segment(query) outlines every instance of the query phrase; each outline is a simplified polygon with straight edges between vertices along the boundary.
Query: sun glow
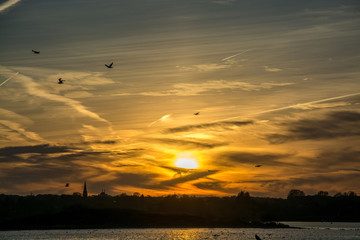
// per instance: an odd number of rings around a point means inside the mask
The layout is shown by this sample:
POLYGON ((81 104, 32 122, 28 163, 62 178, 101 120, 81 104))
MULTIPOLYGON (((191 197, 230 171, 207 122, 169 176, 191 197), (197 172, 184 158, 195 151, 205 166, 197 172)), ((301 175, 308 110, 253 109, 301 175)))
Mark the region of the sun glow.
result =
POLYGON ((180 168, 195 169, 199 167, 199 165, 196 159, 191 156, 191 154, 185 153, 183 153, 178 156, 175 163, 175 166, 180 168))
POLYGON ((178 168, 182 168, 193 169, 198 168, 198 162, 197 164, 196 160, 189 158, 180 158, 175 162, 175 166, 180 167, 178 168))

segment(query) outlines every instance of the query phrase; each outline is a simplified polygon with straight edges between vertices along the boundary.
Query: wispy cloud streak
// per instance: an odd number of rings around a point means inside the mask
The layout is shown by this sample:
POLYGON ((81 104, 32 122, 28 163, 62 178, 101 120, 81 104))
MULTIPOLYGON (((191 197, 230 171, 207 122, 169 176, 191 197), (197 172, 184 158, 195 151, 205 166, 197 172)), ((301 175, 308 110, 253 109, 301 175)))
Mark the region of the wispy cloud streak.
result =
POLYGON ((21 1, 22 0, 10 0, 6 2, 5 2, 0 5, 0 12, 1 12, 12 6, 21 1))
POLYGON ((37 133, 28 131, 21 127, 21 125, 17 123, 5 120, 0 120, 0 126, 3 126, 12 131, 18 134, 24 138, 28 140, 42 142, 46 142, 46 140, 40 137, 37 133))
POLYGON ((309 105, 311 105, 324 102, 341 99, 354 96, 360 95, 360 93, 356 93, 352 94, 349 94, 335 97, 318 100, 309 102, 296 104, 284 107, 267 110, 256 113, 257 114, 261 114, 271 112, 284 110, 294 108, 300 108, 309 105))
POLYGON ((174 128, 170 128, 165 131, 165 133, 171 133, 186 132, 196 130, 216 128, 227 129, 232 129, 236 127, 248 125, 253 124, 253 121, 227 121, 229 122, 223 121, 225 122, 220 122, 208 123, 192 125, 187 125, 179 127, 174 128))
POLYGON ((280 83, 266 82, 258 84, 254 84, 250 83, 237 81, 216 80, 214 81, 209 81, 201 83, 181 83, 175 84, 173 89, 163 91, 155 92, 126 93, 114 94, 120 96, 134 95, 153 96, 161 97, 164 96, 193 96, 202 94, 206 92, 223 90, 230 89, 239 89, 245 91, 259 91, 263 89, 270 89, 274 87, 279 87, 292 85, 295 83, 280 83))
MULTIPOLYGON (((355 93, 351 94, 343 95, 340 96, 328 98, 323 99, 309 102, 296 104, 279 108, 270 109, 254 113, 250 115, 257 115, 267 113, 280 111, 290 109, 294 109, 298 108, 300 109, 304 109, 305 106, 310 106, 314 104, 321 103, 329 101, 341 99, 351 97, 360 95, 360 93, 355 93)), ((241 117, 245 117, 242 115, 241 116, 237 116, 229 118, 218 120, 213 122, 229 121, 228 120, 236 119, 241 117)))
POLYGON ((107 120, 101 117, 96 113, 93 112, 89 110, 79 102, 75 100, 58 95, 53 94, 46 92, 45 91, 41 89, 40 85, 33 81, 32 78, 28 77, 24 75, 19 75, 19 76, 22 80, 21 82, 23 83, 27 90, 28 94, 40 97, 49 100, 63 103, 71 107, 81 114, 102 122, 107 123, 111 127, 111 123, 107 120))
POLYGON ((277 72, 284 71, 282 69, 278 68, 271 68, 267 66, 264 66, 265 71, 270 72, 277 72))

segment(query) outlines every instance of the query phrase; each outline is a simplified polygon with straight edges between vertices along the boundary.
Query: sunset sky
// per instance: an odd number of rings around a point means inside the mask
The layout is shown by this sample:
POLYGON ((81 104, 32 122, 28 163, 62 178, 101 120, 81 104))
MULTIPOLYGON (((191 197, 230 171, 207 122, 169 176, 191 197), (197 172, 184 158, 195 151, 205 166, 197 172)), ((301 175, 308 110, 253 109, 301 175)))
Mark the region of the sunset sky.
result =
POLYGON ((338 192, 353 191, 360 194, 360 4, 357 0, 137 0, 8 0, 0 0, 0 193, 21 195, 49 193, 56 194, 70 194, 81 191, 85 180, 90 194, 98 194, 103 188, 110 195, 138 193, 155 196, 171 194, 210 195, 220 196, 234 195, 241 191, 248 191, 252 196, 285 197, 291 189, 301 189, 307 194, 315 194, 321 190, 334 194, 338 192), (65 79, 64 84, 57 84, 59 78, 65 79), (105 68, 113 61, 113 69, 105 68), (33 54, 31 50, 38 50, 41 54, 33 54))

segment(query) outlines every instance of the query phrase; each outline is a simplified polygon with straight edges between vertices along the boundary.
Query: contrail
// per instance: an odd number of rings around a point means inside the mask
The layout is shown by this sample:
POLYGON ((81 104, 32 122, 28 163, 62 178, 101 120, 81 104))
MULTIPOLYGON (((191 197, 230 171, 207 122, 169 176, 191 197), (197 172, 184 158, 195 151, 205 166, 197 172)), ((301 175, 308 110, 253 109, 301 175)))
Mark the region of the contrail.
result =
POLYGON ((248 49, 244 51, 231 56, 225 58, 220 61, 226 61, 227 60, 235 57, 249 51, 253 49, 248 49))
POLYGON ((33 80, 33 79, 25 75, 21 74, 19 78, 22 80, 21 82, 26 89, 27 93, 31 95, 46 99, 52 101, 63 103, 69 106, 81 114, 97 120, 108 124, 111 130, 112 130, 112 124, 107 120, 103 118, 99 115, 98 114, 87 109, 81 102, 59 95, 58 95, 44 91, 46 90, 41 89, 40 85, 34 81, 33 80))
POLYGON ((40 137, 37 133, 29 131, 28 131, 22 127, 19 123, 14 122, 5 120, 0 120, 0 125, 1 125, 20 135, 26 139, 34 141, 45 142, 46 142, 46 140, 40 137))
POLYGON ((150 127, 156 123, 160 121, 164 121, 172 115, 170 114, 166 114, 168 115, 165 115, 159 119, 149 124, 148 127, 150 127))
POLYGON ((291 108, 295 108, 308 105, 324 102, 345 98, 354 96, 359 95, 360 95, 360 93, 356 93, 352 94, 349 94, 335 97, 318 100, 310 102, 297 104, 284 107, 273 109, 262 111, 254 114, 259 114, 271 112, 275 111, 279 111, 291 108))
POLYGON ((12 76, 10 77, 0 84, 0 87, 6 83, 8 81, 12 79, 12 78, 18 74, 20 73, 18 72, 16 73, 12 76))
MULTIPOLYGON (((333 100, 341 99, 354 96, 360 95, 360 91, 359 93, 355 93, 351 94, 343 95, 340 96, 323 99, 309 102, 296 104, 279 108, 276 108, 262 111, 251 114, 249 115, 255 115, 262 114, 266 113, 279 111, 288 109, 295 108, 303 106, 310 105, 318 103, 325 102, 333 100)), ((236 116, 234 117, 233 117, 215 121, 213 122, 226 121, 242 117, 245 117, 243 116, 236 116)))
POLYGON ((12 6, 21 1, 22 0, 10 0, 0 5, 0 12, 1 12, 12 6))

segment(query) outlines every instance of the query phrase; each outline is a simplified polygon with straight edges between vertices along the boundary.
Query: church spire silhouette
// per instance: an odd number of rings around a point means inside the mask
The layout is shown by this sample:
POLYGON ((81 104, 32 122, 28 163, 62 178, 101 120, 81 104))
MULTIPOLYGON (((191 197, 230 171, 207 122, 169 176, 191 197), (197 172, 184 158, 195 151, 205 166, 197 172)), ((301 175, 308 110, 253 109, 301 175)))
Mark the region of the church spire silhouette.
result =
POLYGON ((87 192, 86 181, 84 183, 83 196, 83 198, 87 198, 88 194, 87 192))

